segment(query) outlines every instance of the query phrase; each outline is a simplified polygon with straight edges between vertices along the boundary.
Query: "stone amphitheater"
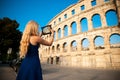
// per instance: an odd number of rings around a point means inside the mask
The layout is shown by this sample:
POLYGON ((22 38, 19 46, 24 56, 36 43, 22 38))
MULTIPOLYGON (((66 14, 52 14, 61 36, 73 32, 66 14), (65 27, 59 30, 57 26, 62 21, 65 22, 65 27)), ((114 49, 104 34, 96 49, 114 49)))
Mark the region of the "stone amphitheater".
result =
MULTIPOLYGON (((45 46, 41 45, 39 50, 41 62, 42 63, 57 65, 68 67, 72 67, 91 68, 95 68, 114 69, 120 69, 120 43, 112 44, 111 39, 114 36, 119 36, 119 39, 120 39, 120 0, 78 0, 78 2, 67 7, 67 8, 62 11, 52 19, 51 20, 48 24, 52 25, 52 28, 55 30, 54 41, 52 45, 53 46, 45 46), (102 44, 101 45, 97 45, 96 40, 100 40, 98 41, 102 44), (87 45, 86 43, 87 46, 84 45, 86 41, 87 45), (102 39, 103 43, 101 41, 102 39)), ((44 39, 49 40, 50 36, 51 35, 47 35, 43 36, 44 39)), ((116 41, 119 41, 120 42, 120 40, 118 40, 116 41)))

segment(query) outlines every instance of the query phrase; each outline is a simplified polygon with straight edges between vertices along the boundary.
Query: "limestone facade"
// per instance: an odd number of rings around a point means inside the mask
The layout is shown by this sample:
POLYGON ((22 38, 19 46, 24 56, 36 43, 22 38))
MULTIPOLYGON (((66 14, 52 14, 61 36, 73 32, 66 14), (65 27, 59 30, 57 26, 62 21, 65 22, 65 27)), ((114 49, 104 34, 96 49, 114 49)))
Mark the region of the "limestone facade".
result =
MULTIPOLYGON (((48 24, 51 24, 53 29, 55 30, 55 38, 53 43, 52 46, 46 46, 40 45, 39 53, 40 53, 41 62, 43 62, 49 64, 54 64, 62 66, 76 67, 91 68, 103 68, 108 69, 106 68, 116 69, 120 69, 120 44, 115 44, 115 45, 110 43, 110 37, 115 34, 120 35, 120 0, 79 0, 77 3, 70 6, 64 10, 62 11, 49 22, 48 24), (118 24, 113 26, 108 26, 106 18, 106 14, 110 11, 112 11, 116 12, 118 20, 118 24), (93 17, 96 13, 97 14, 100 16, 101 20, 101 26, 97 28, 93 28, 93 17), (81 20, 85 18, 87 19, 88 29, 87 31, 83 32, 82 33, 81 20), (104 41, 104 45, 100 46, 96 46, 95 44, 95 40, 98 36, 102 37, 104 41), (84 48, 82 44, 83 44, 84 39, 87 39, 89 42, 89 46, 86 48, 84 48), (72 34, 72 23, 76 23, 76 33, 74 34, 72 34), (68 28, 68 35, 66 36, 63 34, 65 33, 64 29, 67 24, 68 28), (76 46, 71 45, 73 44, 71 43, 76 42, 76 46), (61 30, 60 34, 58 32, 59 28, 61 30), (92 2, 96 3, 92 5, 92 2), (92 1, 97 1, 95 2, 92 1)), ((51 35, 47 35, 43 37, 44 39, 49 40, 50 36, 51 35)))

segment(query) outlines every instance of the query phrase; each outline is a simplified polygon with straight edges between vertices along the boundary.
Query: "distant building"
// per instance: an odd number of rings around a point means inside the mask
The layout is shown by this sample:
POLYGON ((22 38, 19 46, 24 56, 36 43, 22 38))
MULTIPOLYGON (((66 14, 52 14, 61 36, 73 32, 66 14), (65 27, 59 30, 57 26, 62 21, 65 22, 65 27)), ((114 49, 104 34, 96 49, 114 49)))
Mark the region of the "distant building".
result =
MULTIPOLYGON (((120 69, 120 43, 112 43, 111 40, 112 37, 116 36, 120 37, 120 0, 79 0, 77 3, 72 5, 65 9, 53 18, 49 23, 55 31, 54 41, 52 46, 49 46, 51 47, 41 45, 40 52, 41 55, 40 56, 42 62, 49 64, 54 64, 62 66, 76 67, 91 68, 103 68, 108 69, 106 68, 113 69, 120 69), (100 44, 96 41, 99 41, 100 39, 100 44)), ((43 37, 46 39, 49 40, 50 35, 47 35, 43 37)), ((116 39, 118 38, 116 37, 115 37, 116 39)))

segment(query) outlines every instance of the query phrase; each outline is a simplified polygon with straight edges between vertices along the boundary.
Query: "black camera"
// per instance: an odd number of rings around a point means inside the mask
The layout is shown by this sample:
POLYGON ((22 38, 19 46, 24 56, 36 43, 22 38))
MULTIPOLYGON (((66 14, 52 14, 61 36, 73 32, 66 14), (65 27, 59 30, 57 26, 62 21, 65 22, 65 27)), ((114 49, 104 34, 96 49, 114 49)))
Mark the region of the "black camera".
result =
POLYGON ((43 36, 44 35, 51 34, 51 29, 52 29, 51 25, 47 25, 43 27, 41 27, 42 31, 43 36))

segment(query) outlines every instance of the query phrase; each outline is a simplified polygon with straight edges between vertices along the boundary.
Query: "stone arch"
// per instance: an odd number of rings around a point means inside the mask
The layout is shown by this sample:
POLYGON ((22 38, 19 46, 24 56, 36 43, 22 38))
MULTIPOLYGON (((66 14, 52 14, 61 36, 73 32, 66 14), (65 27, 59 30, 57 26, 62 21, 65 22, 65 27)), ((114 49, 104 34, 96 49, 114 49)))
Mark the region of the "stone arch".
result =
POLYGON ((76 34, 77 32, 77 25, 75 21, 74 20, 71 24, 71 26, 72 34, 76 34))
POLYGON ((57 44, 57 48, 56 46, 57 52, 60 52, 60 44, 57 44))
POLYGON ((112 33, 114 34, 111 34, 109 39, 110 43, 110 47, 113 48, 120 48, 120 34, 116 33, 112 33))
POLYGON ((86 17, 85 17, 80 20, 81 32, 87 32, 88 30, 88 21, 86 17))
POLYGON ((98 28, 102 26, 101 19, 100 15, 98 14, 94 14, 92 17, 92 22, 93 28, 98 28))
POLYGON ((66 24, 64 27, 64 35, 65 37, 68 36, 68 26, 66 24))
POLYGON ((94 43, 95 49, 104 49, 104 37, 103 37, 99 35, 94 38, 94 43))
POLYGON ((116 11, 112 9, 111 9, 107 11, 106 11, 105 15, 107 24, 109 26, 114 26, 118 25, 118 17, 116 11), (112 19, 111 17, 112 15, 112 19))
POLYGON ((58 39, 62 38, 61 37, 61 28, 58 28, 57 32, 58 34, 58 39))
POLYGON ((71 43, 71 51, 76 51, 77 49, 77 44, 76 40, 73 40, 71 43))
POLYGON ((81 44, 82 46, 82 50, 89 50, 89 40, 87 38, 83 38, 81 44))
POLYGON ((64 42, 63 45, 63 52, 67 52, 67 42, 64 42))
POLYGON ((55 48, 53 44, 52 49, 53 54, 55 52, 55 48))

